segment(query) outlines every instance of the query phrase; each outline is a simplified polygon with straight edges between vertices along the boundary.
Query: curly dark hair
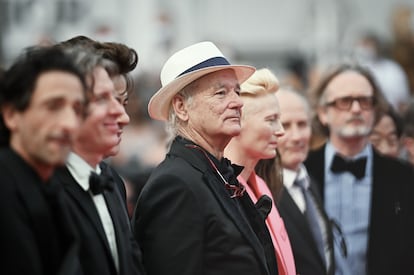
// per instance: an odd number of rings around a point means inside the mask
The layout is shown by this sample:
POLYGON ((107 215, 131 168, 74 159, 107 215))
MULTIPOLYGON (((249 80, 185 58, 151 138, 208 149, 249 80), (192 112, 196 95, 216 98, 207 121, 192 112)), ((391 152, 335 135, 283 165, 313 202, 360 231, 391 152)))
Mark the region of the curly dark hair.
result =
POLYGON ((139 59, 137 52, 133 49, 121 43, 111 42, 101 42, 97 41, 85 36, 77 36, 67 40, 59 43, 60 46, 65 48, 78 46, 91 49, 96 53, 100 55, 105 59, 112 61, 117 66, 116 71, 108 71, 109 75, 114 76, 112 75, 120 74, 124 76, 127 82, 127 91, 133 90, 132 89, 133 80, 127 75, 136 68, 139 59))

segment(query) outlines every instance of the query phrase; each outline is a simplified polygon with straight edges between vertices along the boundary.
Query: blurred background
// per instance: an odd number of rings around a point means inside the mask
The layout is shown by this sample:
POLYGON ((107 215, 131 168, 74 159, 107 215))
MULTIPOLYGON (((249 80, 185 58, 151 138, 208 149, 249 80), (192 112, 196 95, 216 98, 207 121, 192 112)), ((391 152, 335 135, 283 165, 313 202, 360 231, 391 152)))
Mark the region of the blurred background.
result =
POLYGON ((111 160, 136 187, 145 180, 149 170, 164 157, 166 135, 162 125, 149 119, 146 108, 150 96, 160 87, 159 73, 164 62, 176 50, 202 40, 212 40, 233 63, 240 63, 269 68, 274 71, 282 84, 291 86, 305 93, 310 90, 324 68, 333 63, 345 59, 357 59, 372 67, 385 93, 389 93, 390 102, 398 110, 402 110, 414 93, 414 0, 206 0, 5 0, 0 0, 0 67, 7 67, 24 48, 37 44, 47 44, 68 39, 77 35, 85 35, 101 41, 114 41, 124 43, 138 51, 139 63, 133 74, 135 82, 135 91, 131 94, 128 109, 132 122, 124 132, 120 155, 111 160))
POLYGON ((172 0, 11 0, 0 0, 0 64, 6 64, 19 53, 22 48, 38 43, 64 40, 81 33, 102 40, 114 40, 125 43, 137 50, 140 56, 140 65, 137 70, 145 71, 152 70, 158 71, 161 65, 172 51, 200 40, 212 40, 235 59, 258 66, 266 66, 281 70, 290 59, 322 64, 335 59, 352 49, 357 39, 367 31, 373 32, 389 44, 395 41, 400 31, 413 36, 414 20, 413 14, 414 4, 413 0, 221 0, 172 0))

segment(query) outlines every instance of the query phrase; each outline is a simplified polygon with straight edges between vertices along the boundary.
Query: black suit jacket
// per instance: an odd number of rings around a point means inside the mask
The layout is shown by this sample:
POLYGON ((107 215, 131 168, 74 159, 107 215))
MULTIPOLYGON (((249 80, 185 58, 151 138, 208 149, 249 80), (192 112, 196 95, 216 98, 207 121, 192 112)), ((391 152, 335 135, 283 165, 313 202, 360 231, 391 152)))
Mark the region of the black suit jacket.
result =
MULTIPOLYGON (((373 175, 372 190, 371 213, 369 230, 368 253, 367 259, 368 263, 368 274, 375 275, 388 274, 399 275, 414 273, 414 262, 413 258, 414 244, 414 180, 413 169, 409 164, 381 155, 374 150, 373 161, 373 175)), ((308 171, 320 184, 320 190, 324 190, 324 174, 325 160, 324 161, 325 145, 309 154, 306 164, 308 171)))
MULTIPOLYGON (((57 180, 62 183, 66 192, 66 201, 78 231, 81 238, 80 255, 81 264, 85 274, 92 275, 113 275, 118 274, 116 270, 115 265, 103 227, 94 203, 89 193, 83 190, 71 175, 68 169, 65 167, 56 171, 55 175, 57 180)), ((119 275, 127 275, 144 274, 141 263, 141 254, 138 245, 133 237, 126 208, 125 199, 125 188, 122 180, 115 171, 111 169, 115 182, 114 191, 109 191, 105 190, 103 194, 111 217, 114 225, 119 261, 119 275)), ((107 164, 101 163, 102 171, 107 164)))
POLYGON ((44 183, 33 169, 19 156, 12 150, 4 147, 0 152, 0 243, 1 247, 0 266, 0 274, 11 275, 15 274, 28 275, 81 274, 78 258, 78 246, 75 231, 70 220, 69 214, 63 206, 63 191, 60 185, 54 182, 44 183))
MULTIPOLYGON (((301 211, 289 193, 286 187, 283 187, 278 205, 279 213, 283 219, 289 238, 294 256, 297 273, 301 275, 329 275, 334 274, 334 265, 331 265, 329 272, 326 270, 325 261, 320 254, 317 247, 305 215, 301 211)), ((323 218, 327 225, 327 236, 330 247, 333 247, 332 226, 324 210, 317 187, 313 181, 312 181, 309 187, 316 201, 319 205, 323 212, 323 218)), ((334 263, 333 250, 331 254, 331 263, 334 263)))
MULTIPOLYGON (((246 217, 240 209, 241 205, 236 198, 231 199, 229 193, 225 188, 223 182, 212 167, 205 155, 199 150, 186 147, 190 142, 180 138, 176 138, 166 158, 152 173, 141 193, 133 217, 134 233, 143 251, 143 259, 146 270, 149 275, 194 275, 202 274, 207 275, 236 274, 241 275, 262 274, 277 274, 276 259, 269 235, 270 250, 265 251, 272 253, 274 264, 272 270, 269 270, 264 248, 249 223, 246 217)), ((256 216, 261 214, 254 209, 256 216)))

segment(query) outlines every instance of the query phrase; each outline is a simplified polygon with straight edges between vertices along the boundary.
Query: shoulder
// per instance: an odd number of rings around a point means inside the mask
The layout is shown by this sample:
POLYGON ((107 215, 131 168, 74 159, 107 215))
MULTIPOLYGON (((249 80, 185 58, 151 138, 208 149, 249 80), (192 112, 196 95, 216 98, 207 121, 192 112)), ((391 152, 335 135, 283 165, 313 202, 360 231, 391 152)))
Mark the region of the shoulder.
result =
POLYGON ((324 159, 325 145, 322 145, 322 146, 314 150, 310 151, 304 163, 305 166, 309 175, 313 178, 320 182, 323 182, 324 178, 324 169, 325 161, 324 159))
POLYGON ((1 197, 10 199, 10 196, 16 196, 19 191, 21 184, 28 184, 27 180, 26 178, 32 180, 28 174, 29 171, 25 171, 28 169, 24 169, 22 161, 18 159, 17 155, 13 153, 9 150, 1 149, 0 152, 0 176, 1 188, 0 195, 1 197))
POLYGON ((148 180, 145 184, 140 194, 138 201, 138 206, 142 208, 145 204, 145 208, 153 206, 156 204, 180 204, 194 207, 202 207, 201 203, 211 200, 212 193, 209 186, 207 183, 209 175, 208 172, 199 170, 184 159, 179 157, 172 157, 165 160, 153 170, 148 180))
MULTIPOLYGON (((393 170, 392 174, 398 171, 400 173, 409 174, 413 174, 414 176, 414 169, 412 165, 406 161, 404 160, 393 158, 383 155, 379 154, 378 152, 374 151, 374 157, 373 155, 374 163, 374 170, 380 170, 385 172, 386 170, 388 173, 393 170)), ((401 175, 399 174, 394 174, 397 175, 401 175)))
POLYGON ((309 164, 313 161, 317 160, 321 160, 324 158, 325 144, 319 147, 309 151, 307 158, 305 161, 305 164, 309 164))

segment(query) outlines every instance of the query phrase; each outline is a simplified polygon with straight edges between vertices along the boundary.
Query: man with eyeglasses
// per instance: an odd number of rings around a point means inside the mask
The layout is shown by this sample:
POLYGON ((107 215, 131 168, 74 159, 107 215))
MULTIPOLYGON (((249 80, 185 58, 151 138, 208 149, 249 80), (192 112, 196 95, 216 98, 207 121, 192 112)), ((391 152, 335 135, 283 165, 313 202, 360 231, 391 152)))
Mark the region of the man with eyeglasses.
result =
POLYGON ((369 135, 379 114, 386 110, 386 102, 371 74, 365 69, 357 65, 342 64, 322 78, 314 93, 316 99, 317 123, 325 130, 328 138, 326 144, 310 153, 305 164, 310 175, 315 178, 320 185, 325 208, 329 217, 337 221, 343 232, 348 250, 347 256, 343 255, 338 247, 335 247, 336 274, 346 275, 381 274, 407 274, 414 270, 414 262, 411 255, 414 248, 414 205, 412 201, 414 197, 414 174, 412 168, 396 160, 378 154, 369 142, 369 135))

